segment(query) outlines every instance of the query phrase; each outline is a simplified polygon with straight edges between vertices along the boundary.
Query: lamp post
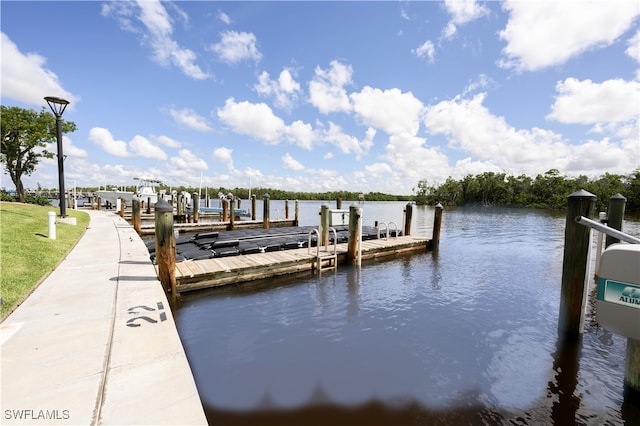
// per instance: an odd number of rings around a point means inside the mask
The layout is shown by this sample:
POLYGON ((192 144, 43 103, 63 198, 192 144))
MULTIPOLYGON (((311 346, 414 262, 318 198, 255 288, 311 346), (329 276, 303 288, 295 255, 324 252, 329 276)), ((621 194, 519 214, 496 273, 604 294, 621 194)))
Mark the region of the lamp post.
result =
POLYGON ((69 102, 64 99, 56 97, 44 97, 50 108, 56 117, 57 152, 58 160, 59 193, 60 215, 62 218, 66 217, 65 187, 64 186, 64 162, 62 138, 62 128, 61 118, 64 111, 69 102))

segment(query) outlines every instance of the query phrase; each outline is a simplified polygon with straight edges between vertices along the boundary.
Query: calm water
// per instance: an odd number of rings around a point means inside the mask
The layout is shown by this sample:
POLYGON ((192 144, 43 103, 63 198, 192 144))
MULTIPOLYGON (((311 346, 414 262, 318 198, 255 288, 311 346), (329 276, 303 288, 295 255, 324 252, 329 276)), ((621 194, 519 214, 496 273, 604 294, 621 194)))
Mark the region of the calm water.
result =
MULTIPOLYGON (((521 209, 467 208, 445 210, 439 253, 414 254, 385 261, 364 262, 362 269, 342 265, 336 272, 274 279, 246 286, 188 294, 176 314, 177 326, 210 421, 216 424, 439 424, 640 424, 640 407, 622 396, 626 339, 608 332, 590 320, 581 342, 559 342, 557 335, 565 214, 521 209)), ((365 203, 365 225, 376 220, 402 222, 403 203, 365 203)), ((431 232, 433 209, 414 207, 413 233, 431 232)), ((319 203, 300 203, 300 221, 303 226, 316 224, 319 203)), ((640 236, 640 222, 626 221, 624 231, 640 236)))

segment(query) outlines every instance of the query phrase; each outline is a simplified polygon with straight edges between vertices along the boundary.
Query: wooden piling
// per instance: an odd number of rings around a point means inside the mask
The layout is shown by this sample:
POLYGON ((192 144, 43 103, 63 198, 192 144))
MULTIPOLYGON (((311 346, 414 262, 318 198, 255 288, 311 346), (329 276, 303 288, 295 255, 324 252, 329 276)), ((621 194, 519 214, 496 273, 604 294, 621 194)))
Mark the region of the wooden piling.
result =
POLYGON ((295 209, 294 226, 299 226, 299 201, 297 200, 295 200, 295 209))
POLYGON ((433 250, 438 250, 439 246, 441 227, 442 218, 443 212, 443 207, 441 203, 437 203, 434 209, 434 221, 432 234, 432 238, 430 244, 430 248, 433 250))
POLYGON ((228 220, 228 200, 225 198, 221 200, 222 206, 222 221, 225 222, 228 220))
POLYGON ((151 212, 151 197, 149 197, 147 198, 146 209, 146 214, 150 214, 151 212))
POLYGON ((124 199, 119 199, 120 204, 119 207, 119 215, 120 217, 124 217, 125 204, 126 204, 124 199))
POLYGON ((411 231, 412 213, 413 206, 411 203, 407 203, 406 207, 405 208, 404 235, 407 236, 411 235, 411 231))
POLYGON ((580 190, 568 196, 568 201, 566 218, 563 265, 558 330, 559 334, 564 336, 579 335, 583 332, 584 316, 587 298, 588 284, 588 269, 590 253, 590 228, 579 224, 574 220, 578 216, 592 217, 594 213, 596 196, 584 190, 580 190))
POLYGON ((625 365, 625 371, 624 380, 625 392, 633 395, 636 400, 640 403, 640 341, 632 338, 627 338, 627 343, 625 365))
POLYGON ((102 201, 100 196, 98 196, 97 199, 97 208, 95 209, 100 210, 101 210, 101 205, 102 201))
POLYGON ((270 227, 270 219, 269 194, 265 193, 263 197, 263 228, 265 229, 269 229, 270 227))
POLYGON ((329 243, 329 206, 326 204, 322 204, 320 212, 320 241, 317 243, 323 246, 327 246, 329 243))
POLYGON ((256 219, 256 195, 254 194, 252 195, 251 196, 251 220, 255 221, 256 219))
POLYGON ((173 300, 177 297, 176 286, 175 266, 176 246, 174 233, 173 208, 168 202, 161 200, 155 204, 154 208, 155 216, 155 243, 156 263, 158 271, 158 276, 165 290, 172 295, 173 300))
POLYGON ((342 210, 342 198, 339 196, 337 196, 336 201, 336 209, 340 210, 341 208, 342 210))
POLYGON ((287 219, 288 221, 289 215, 289 200, 285 200, 285 219, 287 219))
POLYGON ((234 204, 235 206, 234 199, 234 198, 233 195, 229 202, 231 206, 230 212, 229 225, 229 230, 233 230, 235 227, 235 215, 234 204))
POLYGON ((132 225, 135 231, 140 235, 141 233, 141 201, 135 196, 132 201, 132 225))
POLYGON ((193 219, 193 223, 198 223, 199 219, 200 198, 198 192, 193 192, 192 195, 192 201, 193 219))
MULTIPOLYGON (((622 225, 624 217, 626 203, 627 199, 622 195, 618 193, 611 197, 608 210, 608 219, 607 226, 622 232, 622 225)), ((605 242, 605 248, 610 246, 612 244, 621 242, 620 240, 608 235, 607 234, 605 242)))
POLYGON ((347 263, 353 264, 356 263, 360 249, 360 245, 361 237, 360 232, 361 210, 357 204, 352 204, 349 209, 349 232, 346 259, 347 263))

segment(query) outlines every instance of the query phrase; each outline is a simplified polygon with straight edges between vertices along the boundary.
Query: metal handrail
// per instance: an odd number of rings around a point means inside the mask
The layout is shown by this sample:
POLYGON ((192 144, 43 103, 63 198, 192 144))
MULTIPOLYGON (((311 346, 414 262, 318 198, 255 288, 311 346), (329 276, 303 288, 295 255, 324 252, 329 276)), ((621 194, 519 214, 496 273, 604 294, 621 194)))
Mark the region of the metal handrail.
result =
POLYGON ((640 244, 640 238, 635 237, 587 218, 583 216, 577 216, 575 219, 576 222, 582 225, 596 230, 614 238, 633 244, 640 244))

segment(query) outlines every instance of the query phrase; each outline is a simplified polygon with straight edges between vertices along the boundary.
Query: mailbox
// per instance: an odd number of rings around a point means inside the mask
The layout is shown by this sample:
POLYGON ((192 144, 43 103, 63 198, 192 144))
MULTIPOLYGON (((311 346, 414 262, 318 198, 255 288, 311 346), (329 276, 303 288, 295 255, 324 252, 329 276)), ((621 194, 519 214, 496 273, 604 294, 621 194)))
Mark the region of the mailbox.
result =
POLYGON ((606 329, 626 337, 640 340, 640 244, 613 244, 604 251, 601 258, 600 273, 598 280, 598 289, 596 303, 596 320, 606 329))

